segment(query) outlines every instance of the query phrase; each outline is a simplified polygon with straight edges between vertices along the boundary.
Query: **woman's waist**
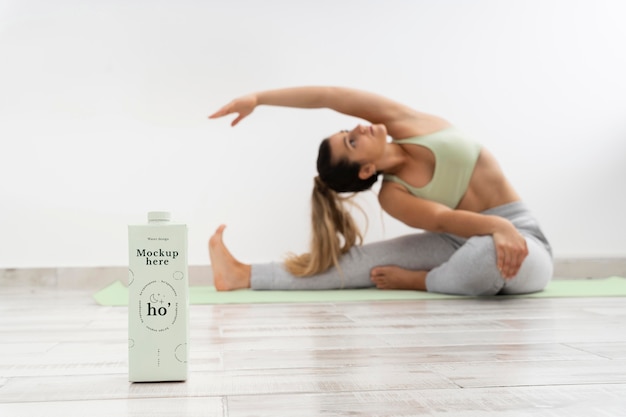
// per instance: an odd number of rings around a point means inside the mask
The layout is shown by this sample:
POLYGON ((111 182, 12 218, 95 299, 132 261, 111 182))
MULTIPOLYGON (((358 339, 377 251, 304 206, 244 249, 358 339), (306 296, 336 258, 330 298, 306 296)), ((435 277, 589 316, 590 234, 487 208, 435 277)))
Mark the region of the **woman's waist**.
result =
POLYGON ((521 201, 521 197, 517 193, 509 184, 503 184, 490 187, 476 187, 470 186, 464 195, 456 209, 476 212, 480 213, 494 208, 521 201))

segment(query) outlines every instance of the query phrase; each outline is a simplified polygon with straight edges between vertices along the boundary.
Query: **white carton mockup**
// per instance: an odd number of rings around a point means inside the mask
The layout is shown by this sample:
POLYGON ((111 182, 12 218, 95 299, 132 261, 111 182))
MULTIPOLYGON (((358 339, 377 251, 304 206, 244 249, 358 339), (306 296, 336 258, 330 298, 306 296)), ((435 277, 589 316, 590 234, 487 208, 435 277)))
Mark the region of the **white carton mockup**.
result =
POLYGON ((129 254, 129 382, 183 381, 187 379, 188 335, 188 276, 187 253, 187 227, 183 224, 171 223, 169 212, 149 212, 147 224, 128 225, 129 254))

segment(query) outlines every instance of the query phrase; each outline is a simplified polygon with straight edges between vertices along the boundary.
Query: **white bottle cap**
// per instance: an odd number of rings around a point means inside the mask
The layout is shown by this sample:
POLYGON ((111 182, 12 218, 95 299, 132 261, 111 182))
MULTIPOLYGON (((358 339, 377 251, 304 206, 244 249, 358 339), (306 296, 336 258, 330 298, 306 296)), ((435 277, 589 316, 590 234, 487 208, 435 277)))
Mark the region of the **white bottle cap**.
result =
POLYGON ((162 211, 150 211, 152 212, 148 212, 148 220, 149 222, 156 221, 170 221, 171 216, 170 212, 162 211))

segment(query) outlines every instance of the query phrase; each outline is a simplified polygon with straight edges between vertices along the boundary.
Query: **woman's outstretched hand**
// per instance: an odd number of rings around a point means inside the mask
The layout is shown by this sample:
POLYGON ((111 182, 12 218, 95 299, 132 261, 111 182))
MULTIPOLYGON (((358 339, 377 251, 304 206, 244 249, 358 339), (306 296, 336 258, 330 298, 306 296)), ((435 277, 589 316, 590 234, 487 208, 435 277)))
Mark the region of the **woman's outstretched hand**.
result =
POLYGON ((249 115, 254 110, 258 103, 256 95, 251 94, 233 100, 208 117, 211 119, 219 118, 230 114, 237 113, 239 116, 232 121, 231 126, 235 126, 243 119, 249 115))
POLYGON ((493 234, 497 257, 497 266, 503 278, 507 279, 511 279, 518 273, 523 261, 528 254, 527 244, 525 239, 513 225, 493 234))

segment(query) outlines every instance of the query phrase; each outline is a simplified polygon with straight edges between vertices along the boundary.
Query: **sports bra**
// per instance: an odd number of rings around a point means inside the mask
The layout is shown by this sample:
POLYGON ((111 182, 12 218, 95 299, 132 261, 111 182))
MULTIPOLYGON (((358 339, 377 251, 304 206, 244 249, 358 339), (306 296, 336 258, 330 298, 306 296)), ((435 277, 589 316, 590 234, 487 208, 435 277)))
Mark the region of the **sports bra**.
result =
POLYGON ((435 162, 434 172, 431 181, 423 187, 413 187, 395 175, 385 174, 383 180, 399 183, 415 196, 443 204, 453 209, 457 207, 467 189, 481 149, 480 144, 468 138, 465 134, 453 126, 430 134, 412 137, 393 141, 392 143, 403 144, 413 144, 426 147, 434 154, 435 162))

